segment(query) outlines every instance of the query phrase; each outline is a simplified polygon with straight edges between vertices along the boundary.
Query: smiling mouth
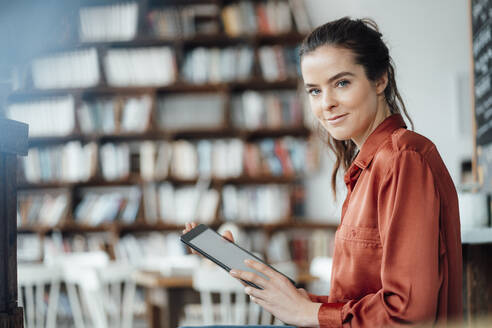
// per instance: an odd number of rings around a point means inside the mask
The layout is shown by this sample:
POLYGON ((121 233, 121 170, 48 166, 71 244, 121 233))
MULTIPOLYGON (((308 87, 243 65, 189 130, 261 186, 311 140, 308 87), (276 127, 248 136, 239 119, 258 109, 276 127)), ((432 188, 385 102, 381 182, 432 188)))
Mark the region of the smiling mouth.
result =
POLYGON ((341 114, 343 115, 339 115, 331 118, 326 119, 329 121, 334 121, 342 117, 348 115, 346 114, 341 114))

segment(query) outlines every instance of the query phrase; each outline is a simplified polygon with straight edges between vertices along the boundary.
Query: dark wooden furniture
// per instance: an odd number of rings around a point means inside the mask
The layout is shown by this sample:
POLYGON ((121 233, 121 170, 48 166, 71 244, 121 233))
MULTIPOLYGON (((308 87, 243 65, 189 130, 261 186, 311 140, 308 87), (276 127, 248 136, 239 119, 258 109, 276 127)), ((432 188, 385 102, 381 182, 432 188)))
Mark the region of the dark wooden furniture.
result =
POLYGON ((22 123, 6 119, 0 118, 0 328, 23 327, 23 323, 22 308, 17 307, 17 264, 16 239, 17 235, 16 212, 17 205, 16 186, 16 177, 17 155, 26 155, 28 147, 28 126, 22 123))

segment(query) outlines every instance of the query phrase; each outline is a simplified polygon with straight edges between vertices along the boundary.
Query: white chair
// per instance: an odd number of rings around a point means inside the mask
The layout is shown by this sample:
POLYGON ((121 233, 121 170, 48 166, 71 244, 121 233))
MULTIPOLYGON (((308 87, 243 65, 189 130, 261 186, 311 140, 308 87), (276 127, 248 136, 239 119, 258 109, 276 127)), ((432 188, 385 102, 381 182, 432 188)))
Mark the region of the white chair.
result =
POLYGON ((127 265, 114 263, 110 263, 107 254, 103 252, 90 252, 86 253, 79 253, 65 254, 57 258, 54 262, 62 268, 63 280, 66 284, 68 296, 76 328, 85 328, 87 319, 83 317, 89 317, 93 327, 98 328, 120 327, 131 328, 133 321, 133 304, 136 286, 133 280, 133 269, 127 265))
MULTIPOLYGON (((186 305, 185 312, 188 316, 182 324, 187 325, 199 324, 208 325, 214 325, 218 324, 223 325, 231 324, 236 325, 271 325, 274 318, 274 324, 279 325, 283 324, 269 313, 265 311, 257 304, 249 301, 249 297, 244 292, 244 287, 239 281, 232 277, 223 269, 209 262, 205 262, 193 273, 193 288, 200 293, 201 304, 197 307, 197 305, 186 305), (196 319, 198 310, 202 322, 194 322, 190 320, 190 316, 196 319), (213 294, 219 294, 220 303, 214 304, 213 299, 213 294), (191 315, 194 311, 195 315, 191 315)), ((297 277, 295 266, 292 262, 291 264, 277 265, 276 268, 290 277, 295 279, 297 277)))
POLYGON ((24 307, 24 326, 28 328, 54 328, 56 325, 56 320, 60 281, 59 269, 41 264, 18 264, 18 288, 19 306, 24 307), (48 292, 47 302, 45 302, 45 296, 48 292))
POLYGON ((118 263, 111 263, 107 266, 98 270, 98 273, 101 283, 102 281, 104 306, 106 314, 109 319, 109 326, 114 327, 131 328, 133 325, 133 311, 136 289, 136 284, 133 277, 135 271, 134 268, 126 264, 118 263))

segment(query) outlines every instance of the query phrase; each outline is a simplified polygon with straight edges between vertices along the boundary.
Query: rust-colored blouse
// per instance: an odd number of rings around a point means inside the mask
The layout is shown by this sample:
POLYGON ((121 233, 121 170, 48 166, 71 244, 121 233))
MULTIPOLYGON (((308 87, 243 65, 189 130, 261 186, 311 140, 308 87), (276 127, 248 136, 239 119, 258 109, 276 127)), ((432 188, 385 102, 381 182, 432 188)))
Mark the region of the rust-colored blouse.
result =
POLYGON ((416 323, 442 323, 461 319, 462 309, 462 262, 458 203, 456 190, 448 172, 434 144, 424 137, 407 129, 401 115, 395 114, 385 119, 366 140, 344 178, 348 191, 342 210, 342 219, 336 233, 330 296, 311 295, 312 301, 323 303, 318 314, 320 327, 382 327, 416 323))

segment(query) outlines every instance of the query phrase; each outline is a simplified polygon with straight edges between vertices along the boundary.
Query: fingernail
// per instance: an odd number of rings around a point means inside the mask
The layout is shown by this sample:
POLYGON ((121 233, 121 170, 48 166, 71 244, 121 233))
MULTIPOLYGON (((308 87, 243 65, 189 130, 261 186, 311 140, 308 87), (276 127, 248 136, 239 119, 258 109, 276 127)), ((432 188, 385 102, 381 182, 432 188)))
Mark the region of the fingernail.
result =
POLYGON ((244 260, 244 263, 247 264, 251 264, 254 262, 252 260, 248 259, 244 260))
POLYGON ((230 272, 229 273, 234 276, 234 275, 238 275, 238 272, 235 270, 230 270, 230 272))
POLYGON ((252 291, 251 287, 245 287, 244 291, 245 291, 246 294, 248 294, 252 291))

